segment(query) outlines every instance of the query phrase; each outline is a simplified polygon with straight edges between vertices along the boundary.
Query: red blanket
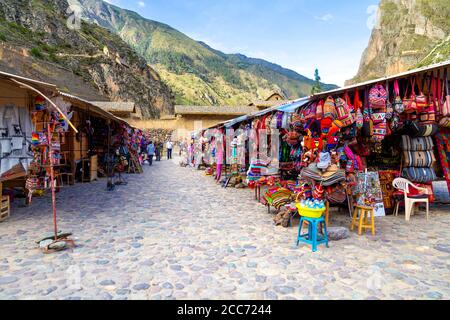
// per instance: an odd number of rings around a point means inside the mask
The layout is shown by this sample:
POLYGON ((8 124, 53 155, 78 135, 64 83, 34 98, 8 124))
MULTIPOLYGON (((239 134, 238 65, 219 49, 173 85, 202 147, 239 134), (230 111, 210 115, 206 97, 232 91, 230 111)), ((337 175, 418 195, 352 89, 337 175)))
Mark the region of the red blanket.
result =
POLYGON ((450 194, 450 168, 449 164, 450 154, 450 129, 440 129, 439 133, 435 136, 436 144, 438 149, 441 166, 442 166, 445 178, 446 179, 448 188, 450 194))

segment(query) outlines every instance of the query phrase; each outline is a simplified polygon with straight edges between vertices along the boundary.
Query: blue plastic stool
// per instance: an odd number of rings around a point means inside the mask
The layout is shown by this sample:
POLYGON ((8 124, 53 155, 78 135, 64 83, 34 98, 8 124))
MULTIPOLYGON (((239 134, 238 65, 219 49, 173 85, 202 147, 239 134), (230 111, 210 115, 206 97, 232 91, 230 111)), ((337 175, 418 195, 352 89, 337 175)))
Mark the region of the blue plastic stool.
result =
POLYGON ((302 216, 300 219, 299 232, 298 231, 297 246, 301 242, 312 245, 312 251, 315 252, 317 251, 317 246, 321 244, 326 244, 327 249, 329 247, 328 243, 328 239, 327 230, 325 219, 323 216, 319 218, 310 218, 302 216), (308 223, 308 233, 302 234, 303 221, 308 223), (319 235, 317 230, 320 225, 321 234, 319 235))

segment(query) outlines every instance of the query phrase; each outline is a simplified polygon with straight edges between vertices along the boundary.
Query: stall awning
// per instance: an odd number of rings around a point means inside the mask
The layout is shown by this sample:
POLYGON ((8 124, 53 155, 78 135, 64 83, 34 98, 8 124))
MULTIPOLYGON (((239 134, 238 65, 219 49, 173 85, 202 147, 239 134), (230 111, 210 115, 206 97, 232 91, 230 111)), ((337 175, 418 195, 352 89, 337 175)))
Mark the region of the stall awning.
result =
POLYGON ((289 113, 294 112, 299 108, 305 105, 310 101, 310 97, 305 97, 300 99, 299 99, 296 101, 286 105, 280 106, 282 107, 277 108, 277 111, 287 112, 289 113))
POLYGON ((442 62, 411 70, 393 75, 387 76, 381 78, 370 80, 364 82, 358 83, 344 87, 335 89, 329 91, 321 92, 311 97, 313 101, 314 100, 321 99, 331 95, 332 96, 339 95, 343 93, 364 87, 371 86, 378 83, 383 83, 387 81, 391 81, 395 79, 399 79, 408 77, 417 74, 421 73, 425 73, 439 69, 446 68, 450 67, 450 59, 442 62))
POLYGON ((121 123, 126 123, 124 124, 130 125, 123 119, 118 117, 107 111, 106 111, 99 107, 95 105, 91 102, 76 96, 67 93, 61 92, 59 92, 61 96, 70 102, 76 105, 76 106, 85 110, 88 110, 93 113, 100 117, 121 123))
POLYGON ((233 126, 238 123, 242 122, 246 120, 251 119, 262 116, 268 113, 276 111, 289 112, 293 112, 300 107, 304 105, 310 101, 310 97, 305 97, 290 102, 282 105, 272 107, 272 108, 267 109, 248 115, 242 116, 231 120, 225 123, 224 125, 227 129, 233 126))

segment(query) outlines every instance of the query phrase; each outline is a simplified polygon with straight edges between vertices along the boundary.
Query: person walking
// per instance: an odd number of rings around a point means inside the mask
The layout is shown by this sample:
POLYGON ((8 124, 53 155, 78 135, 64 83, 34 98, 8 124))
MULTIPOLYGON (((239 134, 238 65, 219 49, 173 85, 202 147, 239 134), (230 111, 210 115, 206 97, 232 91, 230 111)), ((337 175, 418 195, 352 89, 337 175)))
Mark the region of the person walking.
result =
POLYGON ((160 143, 156 143, 155 150, 156 161, 160 161, 161 159, 161 152, 160 143))
POLYGON ((169 139, 166 144, 167 152, 167 156, 168 160, 172 159, 172 154, 173 144, 170 139, 169 139))
POLYGON ((164 144, 163 142, 160 142, 157 147, 159 150, 159 157, 158 161, 161 161, 161 158, 163 154, 164 144))
POLYGON ((150 141, 148 146, 147 147, 148 161, 150 166, 152 166, 153 159, 155 152, 155 146, 152 141, 150 141))
POLYGON ((222 175, 223 160, 224 156, 223 143, 221 139, 219 139, 216 143, 216 175, 215 179, 217 183, 220 183, 222 175))

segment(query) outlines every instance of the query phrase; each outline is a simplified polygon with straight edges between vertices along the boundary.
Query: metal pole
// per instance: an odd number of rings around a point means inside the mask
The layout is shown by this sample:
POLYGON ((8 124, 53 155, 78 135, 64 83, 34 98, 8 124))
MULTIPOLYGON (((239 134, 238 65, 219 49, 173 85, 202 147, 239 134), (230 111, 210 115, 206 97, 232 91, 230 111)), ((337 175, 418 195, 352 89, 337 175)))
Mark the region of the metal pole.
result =
POLYGON ((52 158, 53 153, 52 142, 52 135, 50 125, 49 123, 47 126, 48 139, 49 149, 49 157, 50 163, 49 161, 51 180, 52 199, 53 219, 54 229, 55 241, 59 240, 58 239, 57 223, 56 202, 56 197, 54 179, 53 156, 52 158))

